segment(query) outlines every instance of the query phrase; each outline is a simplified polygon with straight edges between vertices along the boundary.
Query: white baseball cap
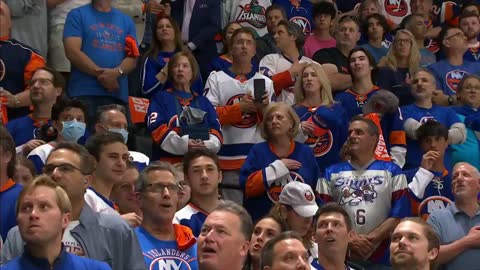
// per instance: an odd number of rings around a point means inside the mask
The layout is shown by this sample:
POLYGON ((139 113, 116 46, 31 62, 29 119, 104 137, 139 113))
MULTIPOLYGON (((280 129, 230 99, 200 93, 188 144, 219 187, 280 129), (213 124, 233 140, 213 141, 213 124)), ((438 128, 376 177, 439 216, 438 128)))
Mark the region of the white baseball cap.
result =
POLYGON ((294 209, 297 214, 303 217, 311 217, 315 215, 318 209, 312 188, 307 184, 297 181, 292 181, 284 186, 280 194, 279 198, 279 202, 290 206, 294 209))

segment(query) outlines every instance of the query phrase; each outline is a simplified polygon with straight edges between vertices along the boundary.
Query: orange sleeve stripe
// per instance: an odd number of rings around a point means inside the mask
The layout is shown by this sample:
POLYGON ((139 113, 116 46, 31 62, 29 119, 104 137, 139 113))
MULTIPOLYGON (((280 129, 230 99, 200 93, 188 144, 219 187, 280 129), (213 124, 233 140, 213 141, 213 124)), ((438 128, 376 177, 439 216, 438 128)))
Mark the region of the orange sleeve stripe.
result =
POLYGON ((220 160, 220 166, 222 170, 239 170, 243 165, 245 161, 245 160, 243 157, 242 159, 228 160, 220 160))
POLYGON ((231 124, 240 122, 242 119, 242 114, 240 110, 240 104, 236 104, 227 106, 220 106, 216 108, 217 115, 221 125, 231 125, 231 124))
POLYGON ((263 179, 262 170, 260 170, 251 174, 246 181, 245 190, 245 195, 248 197, 256 197, 260 196, 265 193, 266 189, 265 188, 263 179))
POLYGON ((391 145, 406 145, 406 136, 405 131, 392 131, 390 134, 389 141, 391 145))
POLYGON ((156 144, 160 143, 170 130, 166 124, 165 124, 163 125, 162 125, 152 132, 152 138, 156 144))
POLYGON ((276 96, 279 96, 281 93, 282 89, 284 89, 288 88, 293 85, 294 81, 292 79, 289 71, 287 70, 283 72, 277 74, 272 77, 272 80, 274 84, 274 89, 276 96))
POLYGON ((34 52, 33 51, 30 60, 26 66, 24 70, 24 81, 26 85, 31 79, 33 75, 33 72, 39 68, 44 67, 45 65, 45 61, 43 57, 39 55, 34 52))
POLYGON ((221 144, 223 144, 223 137, 222 135, 218 130, 214 129, 210 129, 210 134, 214 135, 215 136, 219 139, 221 144))

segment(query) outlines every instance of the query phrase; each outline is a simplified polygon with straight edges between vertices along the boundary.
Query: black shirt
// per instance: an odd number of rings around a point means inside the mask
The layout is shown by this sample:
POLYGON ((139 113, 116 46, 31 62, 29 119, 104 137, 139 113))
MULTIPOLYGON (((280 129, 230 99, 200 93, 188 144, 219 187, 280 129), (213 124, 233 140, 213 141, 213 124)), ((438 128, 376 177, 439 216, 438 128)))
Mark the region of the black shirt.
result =
POLYGON ((339 72, 345 74, 349 74, 348 69, 348 57, 344 55, 335 47, 331 48, 326 48, 318 50, 313 56, 312 59, 317 62, 321 64, 334 64, 337 68, 339 72))

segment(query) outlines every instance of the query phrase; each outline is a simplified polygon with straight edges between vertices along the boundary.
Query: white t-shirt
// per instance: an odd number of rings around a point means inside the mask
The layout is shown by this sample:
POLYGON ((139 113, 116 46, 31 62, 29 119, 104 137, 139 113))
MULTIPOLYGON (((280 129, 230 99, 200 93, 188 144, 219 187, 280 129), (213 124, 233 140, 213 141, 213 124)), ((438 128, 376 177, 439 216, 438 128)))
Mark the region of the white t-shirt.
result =
POLYGON ((73 221, 71 221, 65 230, 64 234, 63 235, 62 242, 64 245, 67 252, 80 256, 85 256, 85 253, 82 247, 78 241, 72 236, 71 231, 81 223, 77 220, 73 221))

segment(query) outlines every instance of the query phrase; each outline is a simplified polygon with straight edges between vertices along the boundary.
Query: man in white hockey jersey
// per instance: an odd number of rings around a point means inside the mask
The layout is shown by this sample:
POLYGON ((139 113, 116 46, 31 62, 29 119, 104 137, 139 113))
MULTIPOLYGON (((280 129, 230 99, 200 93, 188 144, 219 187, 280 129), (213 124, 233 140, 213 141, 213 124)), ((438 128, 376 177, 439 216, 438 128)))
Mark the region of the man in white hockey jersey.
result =
POLYGON ((279 53, 269 54, 262 58, 259 64, 259 69, 261 73, 269 77, 273 80, 274 84, 275 93, 277 97, 277 101, 282 101, 290 105, 294 105, 294 99, 293 88, 296 78, 304 68, 306 64, 314 61, 309 58, 301 55, 301 50, 304 44, 305 39, 302 29, 296 23, 285 20, 281 20, 277 26, 277 31, 274 37, 275 42, 280 51, 279 53))
POLYGON ((263 110, 269 103, 274 95, 273 82, 267 77, 255 71, 250 63, 255 54, 256 48, 254 34, 248 28, 239 28, 232 34, 230 45, 232 52, 232 65, 228 70, 211 73, 207 81, 204 93, 216 109, 224 137, 223 145, 218 154, 220 159, 220 166, 223 171, 224 198, 243 204, 243 195, 239 183, 239 171, 251 147, 262 140, 258 123, 262 117, 263 110), (263 80, 265 85, 262 97, 255 101, 254 97, 254 82, 257 79, 263 80))
POLYGON ((380 269, 389 264, 389 255, 388 250, 390 234, 401 219, 410 215, 410 204, 408 199, 406 178, 398 165, 387 161, 375 160, 374 153, 378 141, 379 133, 378 128, 372 120, 357 116, 351 120, 348 132, 349 136, 346 145, 346 154, 350 160, 327 167, 324 178, 320 178, 317 185, 317 197, 324 201, 335 201, 345 208, 353 220, 355 233, 349 243, 351 259, 361 264, 368 269, 380 269))

